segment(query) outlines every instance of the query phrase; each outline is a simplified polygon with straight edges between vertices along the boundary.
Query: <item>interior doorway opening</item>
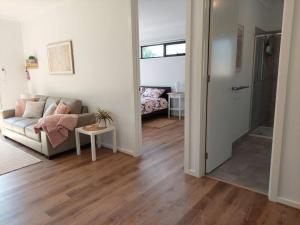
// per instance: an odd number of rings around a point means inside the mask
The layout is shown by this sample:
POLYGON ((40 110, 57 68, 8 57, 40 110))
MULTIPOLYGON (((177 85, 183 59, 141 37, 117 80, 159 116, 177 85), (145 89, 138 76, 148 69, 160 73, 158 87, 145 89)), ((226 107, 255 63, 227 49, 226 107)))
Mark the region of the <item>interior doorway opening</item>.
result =
POLYGON ((261 32, 256 32, 255 41, 254 65, 253 76, 252 93, 251 116, 250 127, 251 131, 250 135, 260 137, 268 138, 272 139, 274 122, 275 103, 276 99, 277 80, 279 59, 279 53, 281 41, 281 32, 275 32, 272 33, 268 32, 263 32, 259 31, 261 32))
POLYGON ((276 96, 277 79, 280 48, 283 7, 283 1, 276 1, 271 5, 264 1, 249 0, 241 1, 232 0, 228 1, 220 0, 211 0, 210 29, 209 68, 210 80, 208 84, 207 105, 207 136, 206 149, 208 157, 206 161, 206 173, 211 177, 256 191, 264 194, 268 194, 270 170, 273 128, 276 96), (276 14, 277 20, 272 20, 276 14))
POLYGON ((164 1, 156 0, 151 1, 145 0, 138 0, 138 7, 139 35, 139 63, 140 67, 139 86, 140 107, 142 126, 142 152, 141 157, 153 157, 159 159, 164 158, 178 160, 178 165, 182 167, 184 162, 184 116, 185 76, 185 72, 186 34, 186 0, 168 0, 164 1))

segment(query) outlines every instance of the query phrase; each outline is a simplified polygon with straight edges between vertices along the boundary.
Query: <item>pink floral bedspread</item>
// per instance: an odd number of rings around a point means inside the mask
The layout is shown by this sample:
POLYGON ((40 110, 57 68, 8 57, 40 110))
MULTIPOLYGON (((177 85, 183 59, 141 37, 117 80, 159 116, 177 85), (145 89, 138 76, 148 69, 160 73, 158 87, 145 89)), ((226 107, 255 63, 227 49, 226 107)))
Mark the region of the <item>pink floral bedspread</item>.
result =
POLYGON ((164 98, 155 98, 145 97, 141 96, 141 114, 143 115, 151 113, 155 111, 158 111, 163 109, 167 109, 168 107, 168 103, 166 99, 164 98))

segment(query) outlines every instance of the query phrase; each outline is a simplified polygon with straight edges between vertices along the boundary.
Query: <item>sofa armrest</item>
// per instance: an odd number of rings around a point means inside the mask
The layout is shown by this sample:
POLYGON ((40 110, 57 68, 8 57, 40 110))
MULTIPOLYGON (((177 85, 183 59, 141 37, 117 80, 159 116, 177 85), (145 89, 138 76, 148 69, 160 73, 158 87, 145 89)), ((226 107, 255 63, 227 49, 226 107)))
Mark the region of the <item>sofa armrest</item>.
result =
POLYGON ((12 117, 16 116, 15 115, 15 109, 10 109, 6 110, 0 110, 0 116, 1 120, 12 117))
POLYGON ((77 127, 80 127, 93 124, 96 122, 95 114, 93 113, 82 113, 84 114, 80 114, 78 118, 78 122, 77 127))

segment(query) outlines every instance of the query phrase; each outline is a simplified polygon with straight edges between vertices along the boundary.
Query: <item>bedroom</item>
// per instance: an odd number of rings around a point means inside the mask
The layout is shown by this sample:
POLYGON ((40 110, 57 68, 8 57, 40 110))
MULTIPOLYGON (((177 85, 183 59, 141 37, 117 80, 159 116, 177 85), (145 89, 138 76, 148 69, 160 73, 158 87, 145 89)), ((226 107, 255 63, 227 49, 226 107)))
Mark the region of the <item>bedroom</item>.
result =
POLYGON ((143 0, 139 0, 139 32, 140 54, 140 88, 142 129, 143 139, 143 152, 147 153, 152 149, 153 145, 160 146, 164 143, 168 143, 170 148, 174 148, 173 141, 176 146, 183 154, 184 106, 185 61, 185 38, 186 28, 185 23, 186 17, 185 6, 186 2, 183 0, 169 0, 163 1, 155 0, 151 1, 143 0))

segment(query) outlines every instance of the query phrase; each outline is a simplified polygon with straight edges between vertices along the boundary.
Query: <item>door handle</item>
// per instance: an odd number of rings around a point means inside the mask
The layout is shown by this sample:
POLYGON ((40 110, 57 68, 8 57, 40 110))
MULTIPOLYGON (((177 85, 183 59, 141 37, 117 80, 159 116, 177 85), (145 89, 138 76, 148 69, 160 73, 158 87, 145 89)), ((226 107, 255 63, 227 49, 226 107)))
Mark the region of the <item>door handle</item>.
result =
POLYGON ((237 87, 232 87, 232 90, 235 91, 239 91, 240 90, 249 88, 249 86, 235 86, 237 87))

